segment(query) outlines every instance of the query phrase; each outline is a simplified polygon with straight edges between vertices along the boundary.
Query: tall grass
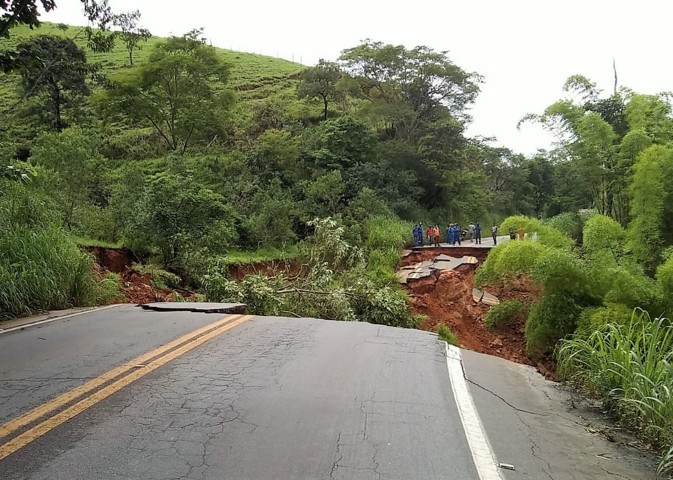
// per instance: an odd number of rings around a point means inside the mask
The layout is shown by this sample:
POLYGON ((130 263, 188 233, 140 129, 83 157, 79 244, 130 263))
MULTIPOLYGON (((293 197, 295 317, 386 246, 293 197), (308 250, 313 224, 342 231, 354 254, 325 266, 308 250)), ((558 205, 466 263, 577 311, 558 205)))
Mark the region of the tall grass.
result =
MULTIPOLYGON (((558 372, 562 378, 574 382, 588 393, 602 398, 618 415, 625 425, 635 429, 648 441, 664 450, 673 449, 673 364, 673 327, 668 319, 663 318, 651 320, 646 312, 634 311, 631 321, 626 325, 606 324, 585 339, 577 338, 561 341, 558 351, 558 372)), ((670 450, 667 459, 662 460, 662 470, 671 470, 670 450)))
POLYGON ((49 203, 35 191, 24 185, 5 185, 4 194, 0 199, 0 320, 47 310, 109 302, 117 293, 117 283, 110 278, 103 279, 95 272, 92 258, 78 248, 73 238, 57 224, 50 212, 49 203))
POLYGON ((394 216, 375 216, 367 221, 365 225, 365 235, 364 244, 367 261, 367 269, 372 278, 383 284, 398 285, 398 281, 395 275, 395 269, 400 260, 402 249, 407 245, 411 245, 412 241, 411 233, 412 225, 394 216))
POLYGON ((68 308, 74 306, 89 305, 106 300, 108 295, 101 291, 92 271, 93 265, 92 259, 86 254, 80 251, 66 233, 58 228, 53 227, 39 231, 33 231, 26 229, 16 229, 3 232, 0 236, 0 319, 4 319, 29 314, 43 310, 68 308))

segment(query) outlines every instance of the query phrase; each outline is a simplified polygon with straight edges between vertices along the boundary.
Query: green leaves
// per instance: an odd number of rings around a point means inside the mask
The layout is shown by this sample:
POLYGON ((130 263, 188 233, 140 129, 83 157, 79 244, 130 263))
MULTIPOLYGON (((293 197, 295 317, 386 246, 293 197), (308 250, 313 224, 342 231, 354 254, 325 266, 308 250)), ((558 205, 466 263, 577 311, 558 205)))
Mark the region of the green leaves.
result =
POLYGON ((85 52, 76 45, 72 40, 48 35, 43 35, 27 40, 19 45, 10 65, 11 70, 17 71, 21 75, 22 81, 21 85, 24 97, 37 97, 42 101, 53 129, 60 132, 67 126, 66 114, 77 106, 77 98, 90 95, 90 90, 86 82, 88 74, 92 72, 92 67, 88 65, 85 52))
POLYGON ((221 196, 206 188, 193 182, 191 178, 184 178, 168 172, 154 175, 148 179, 142 196, 136 206, 136 214, 131 230, 137 239, 160 248, 166 264, 171 264, 181 254, 189 249, 203 247, 208 249, 213 254, 222 253, 235 241, 237 236, 234 229, 235 211, 223 203, 221 196))
POLYGON ((154 47, 147 63, 132 72, 130 76, 118 80, 103 102, 102 110, 111 118, 128 118, 143 126, 148 125, 153 127, 163 140, 168 148, 173 151, 179 150, 184 153, 190 144, 200 141, 211 141, 218 136, 224 135, 224 117, 232 102, 232 95, 226 91, 215 91, 214 82, 225 83, 229 75, 229 66, 222 61, 214 49, 187 35, 182 37, 173 37, 154 47))
POLYGON ((670 245, 673 238, 669 223, 673 209, 673 191, 670 187, 673 183, 673 149, 659 145, 653 145, 642 152, 634 168, 633 181, 630 188, 631 202, 631 215, 633 220, 629 224, 628 231, 630 246, 636 257, 645 267, 648 272, 652 273, 661 260, 662 248, 666 245, 670 245))
POLYGON ((327 120, 329 103, 338 100, 343 97, 343 93, 339 88, 339 81, 342 76, 342 72, 338 64, 320 59, 318 65, 304 70, 300 75, 300 82, 297 88, 297 93, 300 98, 319 99, 323 102, 323 120, 327 120))
MULTIPOLYGON (((558 350, 559 373, 566 379, 573 381, 589 393, 602 398, 621 418, 625 425, 635 429, 649 441, 664 449, 670 449, 673 442, 673 370, 670 365, 673 360, 673 328, 667 318, 652 319, 645 313, 634 311, 630 321, 623 324, 612 322, 605 324, 585 339, 575 338, 562 341, 558 350)), ((671 468, 670 453, 665 456, 659 469, 663 473, 671 468)))

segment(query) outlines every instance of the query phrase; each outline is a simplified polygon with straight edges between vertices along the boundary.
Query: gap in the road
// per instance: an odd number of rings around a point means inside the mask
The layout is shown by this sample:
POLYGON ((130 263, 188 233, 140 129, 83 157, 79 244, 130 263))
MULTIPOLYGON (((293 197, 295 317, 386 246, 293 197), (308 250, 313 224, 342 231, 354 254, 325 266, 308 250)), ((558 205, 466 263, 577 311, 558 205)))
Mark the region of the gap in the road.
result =
MULTIPOLYGON (((456 335, 462 348, 500 357, 519 363, 536 366, 543 371, 547 370, 544 365, 538 365, 526 354, 526 343, 524 333, 525 319, 523 315, 511 324, 494 331, 487 328, 484 322, 484 317, 490 306, 473 299, 474 278, 476 270, 487 258, 490 248, 474 247, 465 244, 460 247, 426 247, 415 249, 402 259, 400 267, 406 267, 434 260, 441 256, 449 256, 455 258, 471 256, 478 260, 477 264, 465 263, 451 270, 434 270, 430 275, 417 279, 408 279, 404 285, 410 293, 413 313, 425 315, 428 319, 420 325, 423 330, 435 331, 439 325, 447 325, 456 335)), ((518 299, 530 304, 534 297, 534 287, 524 279, 517 279, 506 290, 493 286, 487 286, 485 290, 503 300, 518 299)))

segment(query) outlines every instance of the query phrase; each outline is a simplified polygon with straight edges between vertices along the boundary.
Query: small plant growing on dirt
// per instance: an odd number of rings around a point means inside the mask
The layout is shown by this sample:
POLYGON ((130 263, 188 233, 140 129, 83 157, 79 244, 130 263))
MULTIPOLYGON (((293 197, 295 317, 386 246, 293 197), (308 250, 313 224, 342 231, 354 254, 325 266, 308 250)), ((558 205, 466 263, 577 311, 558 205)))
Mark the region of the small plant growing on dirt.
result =
POLYGON ((486 315, 484 321, 486 325, 489 329, 498 329, 511 324, 519 317, 526 314, 527 308, 526 304, 519 300, 505 300, 499 304, 491 306, 486 315))
POLYGON ((459 346, 459 341, 455 333, 451 329, 451 328, 443 324, 439 324, 436 329, 436 331, 440 339, 446 342, 450 345, 459 346))
POLYGON ((179 276, 163 269, 155 264, 144 264, 146 265, 135 263, 137 264, 133 264, 133 269, 142 274, 148 273, 152 275, 152 284, 155 288, 162 289, 170 289, 179 287, 181 280, 179 276))

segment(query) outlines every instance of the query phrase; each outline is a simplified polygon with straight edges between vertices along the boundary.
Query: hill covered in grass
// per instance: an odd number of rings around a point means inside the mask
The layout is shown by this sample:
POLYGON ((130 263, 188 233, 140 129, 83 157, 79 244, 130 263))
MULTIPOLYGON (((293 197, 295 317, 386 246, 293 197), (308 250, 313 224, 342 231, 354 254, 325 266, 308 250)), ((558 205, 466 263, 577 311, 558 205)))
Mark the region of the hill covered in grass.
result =
MULTIPOLYGON (((290 101, 296 99, 296 86, 299 73, 305 66, 278 58, 217 48, 218 55, 230 66, 230 75, 227 87, 236 92, 239 105, 235 110, 240 111, 240 103, 253 102, 264 99, 275 98, 279 101, 290 101)), ((89 62, 101 64, 103 74, 112 78, 131 69, 128 52, 122 42, 118 40, 112 51, 103 53, 94 52, 87 48, 87 41, 82 27, 61 25, 45 22, 39 28, 31 29, 24 25, 13 28, 9 39, 0 39, 0 52, 13 49, 26 39, 40 35, 50 35, 73 39, 78 46, 86 51, 89 62)), ((19 100, 17 86, 19 81, 18 74, 0 75, 0 103, 5 109, 19 100)), ((165 39, 155 36, 140 44, 140 49, 133 50, 134 64, 139 65, 146 61, 153 47, 165 39)))

